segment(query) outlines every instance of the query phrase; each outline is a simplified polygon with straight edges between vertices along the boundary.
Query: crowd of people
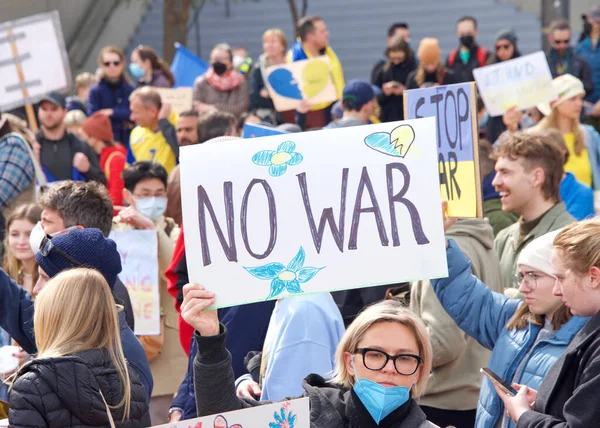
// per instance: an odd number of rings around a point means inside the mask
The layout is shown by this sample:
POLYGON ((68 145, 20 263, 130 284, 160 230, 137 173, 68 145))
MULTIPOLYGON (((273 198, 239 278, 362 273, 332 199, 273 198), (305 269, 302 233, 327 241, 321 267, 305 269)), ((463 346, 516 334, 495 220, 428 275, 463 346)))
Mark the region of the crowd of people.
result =
POLYGON ((108 45, 99 52, 97 74, 83 73, 76 77, 73 97, 51 91, 36 105, 40 131, 33 133, 18 111, 0 113, 0 230, 3 242, 0 275, 0 346, 13 346, 14 367, 1 374, 0 399, 10 403, 10 426, 111 426, 144 427, 231 411, 300 396, 310 398, 310 427, 384 427, 587 428, 600 426, 600 407, 595 394, 600 384, 600 220, 594 217, 600 208, 600 88, 600 6, 589 11, 581 41, 571 48, 571 28, 565 20, 551 23, 547 59, 558 98, 524 112, 512 107, 501 116, 490 118, 481 99, 477 104, 479 159, 484 218, 457 220, 443 216, 449 277, 311 295, 209 311, 217 292, 189 282, 187 265, 199 255, 186 253, 182 219, 179 147, 206 143, 219 144, 239 137, 245 123, 258 123, 290 132, 404 120, 404 91, 473 81, 474 69, 520 57, 517 34, 510 29, 499 32, 492 50, 478 44, 479 27, 475 17, 461 17, 455 26, 459 46, 443 59, 438 40, 425 37, 413 50, 408 23, 394 23, 389 29, 383 58, 374 65, 370 78, 345 82, 342 64, 331 46, 325 20, 315 15, 298 21, 298 38, 290 47, 283 31, 272 27, 262 35, 264 53, 254 62, 243 48, 217 44, 210 54, 210 69, 193 83, 193 109, 176 114, 155 88, 170 88, 177 82, 167 65, 150 46, 137 46, 128 59, 120 48, 108 45), (126 286, 119 278, 123 263, 110 231, 145 230, 157 232, 161 334, 136 336, 133 306, 126 286), (312 105, 304 99, 293 111, 276 111, 264 80, 268 67, 326 55, 338 102, 312 105), (481 367, 488 367, 517 390, 513 395, 480 374, 481 367))

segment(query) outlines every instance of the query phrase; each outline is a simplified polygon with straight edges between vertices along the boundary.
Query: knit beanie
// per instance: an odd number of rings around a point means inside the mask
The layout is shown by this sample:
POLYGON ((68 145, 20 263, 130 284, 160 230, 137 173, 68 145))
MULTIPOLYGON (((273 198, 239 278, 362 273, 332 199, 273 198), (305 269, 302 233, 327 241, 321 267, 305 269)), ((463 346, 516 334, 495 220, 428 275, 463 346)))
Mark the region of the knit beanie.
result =
POLYGON ((82 130, 90 137, 97 138, 105 142, 113 142, 114 137, 110 120, 107 116, 99 112, 96 112, 88 118, 83 121, 81 125, 82 130))
POLYGON ((495 41, 503 40, 507 40, 508 41, 516 48, 518 39, 514 29, 510 28, 509 28, 501 30, 499 33, 497 33, 495 41))
POLYGON ((543 103, 538 105, 537 108, 546 116, 550 115, 553 109, 568 100, 579 95, 585 95, 585 90, 582 81, 576 77, 570 74, 564 74, 553 79, 552 86, 557 95, 557 97, 549 103, 543 103))
POLYGON ((522 250, 518 259, 518 265, 525 265, 550 276, 553 276, 551 260, 553 243, 555 238, 562 229, 560 229, 545 234, 535 239, 522 250))
POLYGON ((438 40, 434 38, 425 38, 420 41, 418 51, 418 55, 420 62, 427 65, 430 64, 439 64, 441 57, 441 53, 438 40))
POLYGON ((57 248, 52 248, 46 257, 41 252, 37 252, 36 261, 49 277, 53 277, 62 271, 76 267, 86 267, 98 270, 104 277, 112 290, 119 274, 122 269, 120 256, 114 241, 103 236, 102 232, 98 229, 73 229, 66 233, 52 238, 52 244, 57 248), (75 266, 59 252, 62 251, 81 265, 75 266))

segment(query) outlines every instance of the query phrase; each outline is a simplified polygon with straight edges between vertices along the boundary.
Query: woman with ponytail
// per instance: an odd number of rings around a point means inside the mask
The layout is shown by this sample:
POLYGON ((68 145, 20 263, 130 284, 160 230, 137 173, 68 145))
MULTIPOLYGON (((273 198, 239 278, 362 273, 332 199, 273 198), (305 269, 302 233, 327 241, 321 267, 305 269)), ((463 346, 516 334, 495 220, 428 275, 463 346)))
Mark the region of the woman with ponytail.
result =
POLYGON ((175 83, 175 78, 168 64, 158 56, 157 52, 153 48, 144 45, 140 45, 131 53, 129 69, 130 73, 137 83, 137 87, 144 86, 149 86, 163 88, 171 88, 175 83))

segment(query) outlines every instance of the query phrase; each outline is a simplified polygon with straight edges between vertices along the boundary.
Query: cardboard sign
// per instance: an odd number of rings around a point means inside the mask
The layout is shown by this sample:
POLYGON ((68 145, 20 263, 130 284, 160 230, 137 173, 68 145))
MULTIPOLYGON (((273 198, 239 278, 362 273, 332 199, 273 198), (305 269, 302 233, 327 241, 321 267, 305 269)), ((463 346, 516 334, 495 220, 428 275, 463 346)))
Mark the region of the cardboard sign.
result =
POLYGON ((242 138, 246 139, 247 138, 254 138, 267 136, 278 135, 288 133, 279 129, 262 125, 256 124, 247 123, 244 124, 242 138))
POLYGON ((302 100, 307 100, 311 105, 337 101, 337 93, 331 77, 329 60, 325 55, 316 58, 297 61, 289 64, 269 67, 266 71, 265 85, 277 111, 295 110, 302 100))
POLYGON ((185 111, 191 110, 193 105, 193 88, 184 87, 174 88, 155 88, 154 89, 160 94, 162 102, 168 103, 171 107, 173 112, 178 115, 185 111))
POLYGON ((160 335, 160 311, 158 265, 158 245, 156 232, 147 230, 130 230, 116 231, 112 230, 109 237, 115 241, 121 258, 122 271, 118 276, 128 290, 135 316, 135 335, 160 335))
POLYGON ((299 399, 258 406, 230 412, 161 425, 153 428, 264 428, 268 427, 273 428, 310 428, 309 397, 299 399))
POLYGON ((483 217, 483 212, 479 168, 478 135, 478 125, 476 115, 476 96, 474 83, 460 84, 419 89, 406 91, 404 95, 404 110, 406 119, 417 119, 425 117, 436 117, 436 128, 440 188, 442 199, 448 201, 448 215, 452 217, 483 217))
POLYGON ((70 87, 72 80, 70 66, 60 23, 58 11, 54 11, 6 22, 0 24, 0 110, 5 111, 38 102, 44 95, 52 91, 65 91, 70 87))
POLYGON ((479 91, 490 116, 494 117, 503 115, 510 107, 516 107, 520 110, 528 109, 542 103, 549 102, 556 98, 557 94, 552 87, 552 76, 544 53, 540 51, 529 55, 476 69, 473 72, 479 91))
POLYGON ((251 144, 243 140, 182 147, 181 174, 184 228, 190 281, 200 283, 216 293, 216 307, 224 307, 300 294, 348 289, 445 276, 447 271, 438 177, 435 118, 257 138, 251 144))

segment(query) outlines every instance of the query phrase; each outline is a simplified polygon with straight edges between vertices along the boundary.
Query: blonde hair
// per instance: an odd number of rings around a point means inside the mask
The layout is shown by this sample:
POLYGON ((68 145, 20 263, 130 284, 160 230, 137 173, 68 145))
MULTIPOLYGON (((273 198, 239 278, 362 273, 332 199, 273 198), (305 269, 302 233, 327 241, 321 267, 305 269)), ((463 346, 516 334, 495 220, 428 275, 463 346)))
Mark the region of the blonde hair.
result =
MULTIPOLYGON (((575 137, 575 153, 579 156, 585 147, 585 136, 581 126, 579 116, 578 118, 573 119, 571 125, 571 130, 575 137)), ((552 129, 558 130, 557 119, 558 113, 557 108, 554 108, 551 113, 540 121, 539 124, 532 128, 531 131, 535 132, 538 131, 544 131, 552 129)))
MULTIPOLYGON (((42 208, 36 204, 26 204, 20 206, 8 216, 6 223, 5 252, 2 268, 10 277, 20 285, 23 284, 24 267, 22 262, 18 260, 10 248, 9 243, 10 229, 14 221, 21 220, 26 220, 35 226, 41 219, 42 208)), ((32 276, 32 285, 37 282, 38 276, 37 263, 32 276)))
POLYGON ((91 86, 97 83, 98 79, 94 74, 87 72, 83 72, 76 76, 75 83, 76 89, 92 87, 91 86))
MULTIPOLYGON (((540 327, 544 325, 546 319, 545 315, 532 313, 528 305, 523 302, 508 322, 505 328, 508 330, 518 330, 527 328, 529 323, 540 327)), ((572 318, 572 313, 563 303, 553 315, 551 322, 554 331, 558 330, 572 318)))
POLYGON ((569 270, 579 275, 586 275, 593 266, 600 268, 600 218, 596 217, 591 219, 573 223, 567 226, 558 234, 553 243, 554 248, 561 251, 564 263, 569 267, 569 270))
POLYGON ((95 269, 78 268, 61 272, 49 281, 35 300, 34 331, 38 354, 37 358, 47 358, 60 357, 94 349, 106 349, 121 381, 123 397, 117 405, 109 407, 116 409, 123 408, 123 420, 129 419, 131 387, 128 368, 122 348, 116 307, 113 295, 104 277, 95 269))
POLYGON ((272 29, 268 29, 263 33, 262 40, 264 42, 266 38, 270 37, 272 36, 277 38, 282 45, 283 47, 283 55, 287 49, 287 39, 284 33, 281 29, 277 28, 270 28, 272 29))
POLYGON ((66 127, 79 127, 88 117, 79 109, 68 111, 63 121, 63 122, 66 127))
POLYGON ((344 355, 346 352, 353 353, 366 333, 373 325, 383 322, 396 322, 408 328, 413 334, 417 343, 422 361, 422 367, 418 382, 414 386, 411 396, 416 399, 423 394, 427 385, 432 368, 432 348, 428 332, 422 320, 414 313, 397 301, 391 300, 386 300, 368 307, 361 312, 348 328, 344 334, 336 350, 335 357, 335 377, 330 381, 350 388, 354 385, 355 380, 346 367, 344 355))

